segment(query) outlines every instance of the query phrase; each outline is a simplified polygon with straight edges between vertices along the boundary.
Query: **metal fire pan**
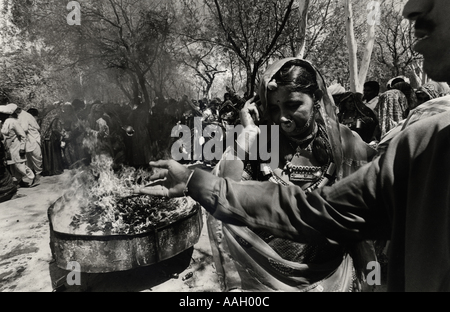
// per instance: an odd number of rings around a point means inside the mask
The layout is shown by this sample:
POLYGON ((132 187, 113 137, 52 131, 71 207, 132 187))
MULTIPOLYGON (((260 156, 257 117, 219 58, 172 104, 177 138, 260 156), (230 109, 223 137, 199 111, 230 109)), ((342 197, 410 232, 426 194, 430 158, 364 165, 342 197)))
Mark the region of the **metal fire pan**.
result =
POLYGON ((150 232, 132 235, 116 235, 100 236, 78 235, 55 231, 53 222, 55 215, 55 207, 63 198, 59 198, 48 210, 48 215, 50 226, 50 245, 52 253, 58 267, 62 269, 67 269, 68 263, 74 261, 80 264, 81 273, 105 273, 130 270, 135 268, 148 266, 169 259, 194 246, 199 240, 203 226, 202 211, 201 206, 197 204, 191 214, 163 227, 157 228, 150 232))

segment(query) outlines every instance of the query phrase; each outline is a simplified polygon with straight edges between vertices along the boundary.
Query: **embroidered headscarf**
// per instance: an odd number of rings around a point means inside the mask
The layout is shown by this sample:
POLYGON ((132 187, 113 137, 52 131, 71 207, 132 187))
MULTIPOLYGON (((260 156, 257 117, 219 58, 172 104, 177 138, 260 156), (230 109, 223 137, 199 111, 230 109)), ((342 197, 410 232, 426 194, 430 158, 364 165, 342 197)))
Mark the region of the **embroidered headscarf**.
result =
POLYGON ((419 88, 416 93, 425 93, 429 98, 429 100, 431 100, 448 95, 450 94, 450 89, 447 83, 445 83, 430 81, 419 88))

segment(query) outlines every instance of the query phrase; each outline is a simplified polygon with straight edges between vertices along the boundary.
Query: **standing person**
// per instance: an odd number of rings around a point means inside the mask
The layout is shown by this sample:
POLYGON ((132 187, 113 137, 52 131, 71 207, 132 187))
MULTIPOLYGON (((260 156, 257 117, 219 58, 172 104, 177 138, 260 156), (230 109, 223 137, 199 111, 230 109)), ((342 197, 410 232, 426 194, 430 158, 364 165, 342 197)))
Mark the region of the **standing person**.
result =
POLYGON ((392 89, 387 91, 380 96, 377 112, 378 117, 379 121, 380 131, 381 132, 379 136, 382 137, 398 125, 398 123, 405 119, 405 113, 408 107, 408 102, 406 97, 400 90, 392 89))
POLYGON ((83 146, 83 140, 85 133, 85 127, 81 120, 77 116, 73 107, 70 102, 68 102, 61 106, 59 118, 61 122, 63 129, 62 136, 63 144, 62 142, 63 150, 63 158, 65 162, 65 169, 71 169, 81 163, 81 161, 87 161, 87 156, 83 146))
MULTIPOLYGON (((329 98, 325 83, 319 72, 309 62, 296 58, 287 58, 274 63, 263 76, 259 91, 265 119, 271 124, 280 126, 280 137, 274 142, 267 142, 271 151, 279 153, 280 161, 276 168, 272 168, 265 161, 222 161, 217 168, 217 174, 223 177, 251 181, 267 181, 284 186, 295 185, 300 187, 308 193, 323 185, 329 185, 354 171, 373 157, 376 152, 346 127, 340 127, 335 112, 333 101, 329 98)), ((251 226, 247 227, 236 226, 232 224, 220 224, 209 217, 208 227, 215 256, 216 268, 223 276, 225 287, 254 291, 343 291, 358 290, 353 283, 360 270, 361 261, 364 265, 368 262, 355 255, 367 250, 360 245, 333 245, 319 243, 301 244, 256 229, 251 226)), ((252 120, 251 113, 257 113, 256 105, 251 99, 240 113, 245 130, 257 127, 252 120)), ((243 136, 238 139, 240 146, 245 147, 246 143, 240 141, 243 136)))
POLYGON ((18 117, 19 122, 26 135, 26 141, 25 148, 27 160, 27 166, 32 169, 35 175, 35 179, 34 183, 35 185, 39 184, 40 178, 43 170, 42 163, 41 136, 40 131, 40 127, 33 115, 25 111, 20 108, 17 108, 16 113, 18 117))
MULTIPOLYGON (((450 234, 448 192, 450 188, 450 175, 444 174, 450 170, 450 146, 448 142, 450 135, 450 113, 446 112, 419 121, 398 134, 389 145, 386 153, 354 174, 330 187, 323 189, 306 196, 293 187, 288 191, 282 188, 276 188, 269 183, 256 185, 245 185, 217 178, 200 171, 192 172, 172 161, 151 163, 154 167, 166 168, 152 179, 168 178, 163 184, 142 190, 147 194, 173 197, 182 196, 185 191, 217 217, 238 224, 256 224, 272 232, 292 237, 299 241, 321 237, 330 242, 359 240, 367 237, 386 239, 391 239, 388 275, 388 291, 450 291, 449 267, 450 259, 448 238, 450 234), (275 215, 266 202, 280 202, 282 208, 275 215), (249 187, 260 195, 270 194, 270 198, 248 198, 249 187)), ((424 69, 433 80, 450 81, 450 24, 448 19, 450 9, 446 0, 410 0, 405 6, 403 15, 416 22, 416 36, 420 39, 414 49, 425 56, 424 69)))
POLYGON ((126 124, 134 128, 135 134, 131 137, 126 138, 128 142, 127 155, 127 159, 130 165, 136 168, 143 167, 143 168, 148 167, 148 163, 152 156, 152 151, 156 151, 157 140, 152 140, 152 135, 149 130, 150 113, 146 105, 142 104, 135 108, 128 117, 126 124))
POLYGON ((26 155, 26 146, 27 136, 20 124, 17 113, 17 104, 9 104, 4 107, 2 112, 10 115, 9 119, 6 119, 2 127, 1 132, 5 138, 6 146, 10 153, 11 157, 10 166, 15 177, 19 185, 25 187, 29 187, 33 185, 35 177, 33 172, 26 164, 27 160, 26 155))
MULTIPOLYGON (((0 131, 0 203, 10 200, 17 192, 17 186, 15 185, 7 164, 7 152, 6 147, 3 141, 4 141, 3 136, 0 131)), ((0 112, 0 130, 2 125, 8 116, 0 112)), ((0 106, 0 111, 2 109, 0 106)))
POLYGON ((406 96, 407 100, 407 109, 405 110, 404 117, 405 118, 409 115, 410 111, 414 109, 419 105, 415 90, 414 89, 409 83, 405 82, 400 82, 392 86, 392 89, 396 89, 400 91, 406 96))
POLYGON ((380 86, 378 82, 374 81, 369 81, 364 84, 363 95, 363 103, 373 111, 377 114, 377 109, 379 100, 380 86))
POLYGON ((86 107, 86 105, 84 101, 79 99, 74 99, 71 104, 73 108, 75 113, 79 119, 81 119, 80 115, 84 110, 86 107))
POLYGON ((349 127, 353 131, 359 134, 365 143, 370 143, 375 140, 379 141, 381 139, 375 136, 378 134, 377 127, 379 127, 378 119, 373 111, 363 104, 361 97, 361 94, 349 92, 343 94, 338 104, 339 110, 338 118, 340 123, 349 127))
POLYGON ((35 108, 30 108, 26 111, 30 114, 35 118, 38 123, 39 125, 41 121, 41 119, 40 121, 39 110, 35 108))
POLYGON ((59 118, 55 117, 51 122, 43 136, 42 144, 43 164, 43 169, 42 176, 50 176, 59 175, 64 172, 64 165, 62 153, 62 146, 61 148, 62 140, 63 127, 59 118))

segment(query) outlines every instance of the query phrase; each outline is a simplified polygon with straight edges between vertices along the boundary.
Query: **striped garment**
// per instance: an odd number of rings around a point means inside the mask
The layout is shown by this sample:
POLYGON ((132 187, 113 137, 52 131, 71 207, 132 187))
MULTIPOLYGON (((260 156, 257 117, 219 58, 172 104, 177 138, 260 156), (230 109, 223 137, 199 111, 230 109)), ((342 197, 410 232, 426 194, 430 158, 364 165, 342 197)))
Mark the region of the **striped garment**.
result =
POLYGON ((415 109, 411 111, 409 115, 406 119, 402 121, 382 138, 377 148, 378 154, 383 154, 386 150, 390 142, 393 138, 407 127, 410 126, 420 120, 422 120, 435 115, 450 111, 450 95, 442 97, 431 100, 421 105, 415 109))

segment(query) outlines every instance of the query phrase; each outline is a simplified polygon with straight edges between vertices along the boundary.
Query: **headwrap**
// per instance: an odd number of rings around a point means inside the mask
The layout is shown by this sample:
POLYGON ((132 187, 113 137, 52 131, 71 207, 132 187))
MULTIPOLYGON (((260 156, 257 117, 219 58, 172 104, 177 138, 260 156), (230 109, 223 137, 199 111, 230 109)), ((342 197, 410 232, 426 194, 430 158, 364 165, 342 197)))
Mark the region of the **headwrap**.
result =
POLYGON ((15 104, 7 104, 9 105, 4 105, 0 106, 0 113, 6 114, 9 115, 13 114, 17 109, 19 107, 15 104))
POLYGON ((380 124, 381 136, 382 137, 386 134, 392 129, 397 126, 398 123, 404 119, 405 112, 408 108, 408 102, 406 97, 400 90, 394 89, 386 92, 381 95, 379 100, 378 111, 377 111, 379 119, 380 124))
POLYGON ((430 99, 430 100, 445 96, 449 94, 450 93, 450 89, 447 83, 442 83, 431 81, 421 86, 417 91, 417 93, 424 93, 428 95, 430 99))
POLYGON ((440 95, 436 87, 436 85, 430 83, 426 83, 428 84, 423 85, 418 89, 417 93, 424 93, 428 96, 430 100, 438 98, 440 95))
POLYGON ((317 69, 309 62, 305 60, 297 58, 286 58, 276 62, 269 67, 262 77, 259 89, 259 94, 261 102, 261 108, 264 112, 267 107, 267 96, 268 90, 276 89, 277 85, 273 78, 286 64, 290 63, 301 66, 311 72, 315 73, 315 77, 318 88, 324 94, 319 102, 318 100, 320 116, 324 122, 335 164, 337 168, 337 175, 338 179, 342 178, 344 171, 342 167, 344 158, 339 126, 339 123, 335 111, 335 106, 334 101, 328 91, 324 79, 317 69))
POLYGON ((342 85, 338 84, 335 84, 328 87, 328 91, 332 96, 335 95, 344 94, 346 91, 344 87, 342 85))
POLYGON ((387 88, 390 89, 393 87, 393 84, 392 84, 394 81, 399 79, 402 80, 407 83, 410 84, 410 79, 404 76, 398 76, 396 77, 391 79, 387 84, 387 88))
POLYGON ((362 101, 361 95, 357 93, 349 92, 345 92, 342 96, 340 100, 339 109, 340 111, 344 110, 340 107, 348 100, 350 100, 354 105, 359 115, 359 116, 364 117, 375 118, 376 120, 376 116, 372 110, 365 105, 362 101))

